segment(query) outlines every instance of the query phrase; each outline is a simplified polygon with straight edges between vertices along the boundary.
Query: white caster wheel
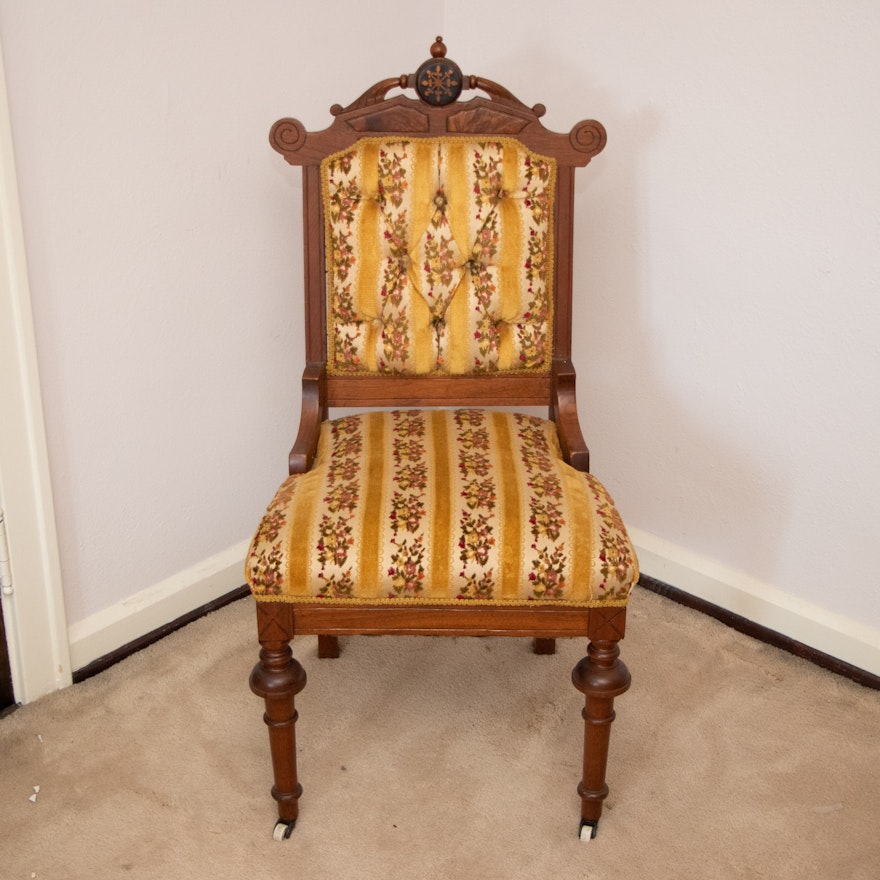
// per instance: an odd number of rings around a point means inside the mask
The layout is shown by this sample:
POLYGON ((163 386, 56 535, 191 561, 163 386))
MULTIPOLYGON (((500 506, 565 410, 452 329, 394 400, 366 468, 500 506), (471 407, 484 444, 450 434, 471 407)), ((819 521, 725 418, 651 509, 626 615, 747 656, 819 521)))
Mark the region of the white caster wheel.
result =
POLYGON ((273 831, 273 839, 276 841, 282 841, 287 839, 290 837, 295 825, 295 820, 292 821, 278 820, 273 831))
POLYGON ((594 824, 590 824, 585 820, 581 822, 579 833, 579 838, 583 843, 588 843, 596 836, 597 826, 594 824))

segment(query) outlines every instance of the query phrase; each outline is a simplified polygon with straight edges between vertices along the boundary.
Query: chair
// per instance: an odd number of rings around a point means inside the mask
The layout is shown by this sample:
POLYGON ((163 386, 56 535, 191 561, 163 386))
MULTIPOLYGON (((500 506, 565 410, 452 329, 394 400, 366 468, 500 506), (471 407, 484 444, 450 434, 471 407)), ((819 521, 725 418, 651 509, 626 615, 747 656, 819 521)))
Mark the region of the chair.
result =
POLYGON ((333 125, 310 133, 295 119, 282 119, 271 128, 270 143, 291 165, 303 166, 306 358, 299 432, 289 458, 289 472, 254 535, 245 567, 256 602, 260 653, 249 684, 265 702, 278 810, 275 838, 287 838, 296 822, 302 789, 296 773, 295 700, 307 679, 289 644, 295 635, 317 635, 319 657, 337 657, 339 636, 361 634, 521 636, 533 638, 536 653, 552 653, 559 637, 588 637, 588 652, 572 672, 573 685, 585 695, 580 836, 594 837, 606 794, 605 774, 614 698, 628 690, 631 676, 619 658, 628 598, 638 577, 637 560, 620 517, 603 485, 588 473, 589 454, 578 423, 571 344, 574 171, 604 149, 606 134, 600 123, 585 120, 563 135, 542 127, 543 106, 528 107, 490 79, 462 76, 439 36, 418 73, 380 81, 347 107, 332 106, 333 125), (364 408, 365 412, 328 419, 333 408, 364 408), (547 420, 519 410, 546 406, 547 420), (458 103, 466 89, 485 94, 458 103))

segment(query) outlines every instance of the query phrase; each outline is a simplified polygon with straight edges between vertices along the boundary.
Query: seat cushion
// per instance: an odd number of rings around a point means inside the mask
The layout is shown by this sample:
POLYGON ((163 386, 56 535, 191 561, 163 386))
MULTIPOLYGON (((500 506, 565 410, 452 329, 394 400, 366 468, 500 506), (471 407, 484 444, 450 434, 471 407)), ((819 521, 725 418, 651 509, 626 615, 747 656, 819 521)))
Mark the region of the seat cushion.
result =
POLYGON ((526 604, 536 602, 589 606, 625 604, 638 575, 636 556, 614 503, 598 480, 567 465, 562 458, 553 422, 527 415, 476 409, 456 410, 406 410, 349 416, 323 423, 314 468, 286 479, 269 506, 250 547, 245 576, 257 600, 288 601, 526 604))

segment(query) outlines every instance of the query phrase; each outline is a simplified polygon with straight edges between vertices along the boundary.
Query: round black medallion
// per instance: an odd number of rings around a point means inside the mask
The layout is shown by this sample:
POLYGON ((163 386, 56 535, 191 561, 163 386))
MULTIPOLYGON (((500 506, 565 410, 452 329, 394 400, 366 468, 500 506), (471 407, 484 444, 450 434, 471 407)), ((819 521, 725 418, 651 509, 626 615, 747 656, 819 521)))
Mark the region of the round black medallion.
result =
POLYGON ((462 90, 463 78, 460 68, 452 61, 442 57, 434 57, 422 65, 418 70, 416 76, 416 89, 422 100, 429 104, 436 106, 442 106, 454 102, 459 96, 462 90))

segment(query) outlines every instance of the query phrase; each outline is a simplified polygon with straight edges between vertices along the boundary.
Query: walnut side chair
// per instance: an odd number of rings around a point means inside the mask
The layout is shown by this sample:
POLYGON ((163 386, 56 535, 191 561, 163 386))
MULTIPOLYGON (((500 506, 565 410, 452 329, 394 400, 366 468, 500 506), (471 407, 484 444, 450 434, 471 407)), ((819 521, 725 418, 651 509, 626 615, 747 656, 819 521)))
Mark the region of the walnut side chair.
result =
POLYGON ((254 535, 245 567, 256 602, 260 658, 250 678, 251 689, 265 701, 277 805, 276 839, 288 838, 298 816, 301 791, 296 769, 295 700, 307 678, 289 645, 295 635, 317 635, 319 657, 338 656, 338 637, 358 634, 532 637, 536 653, 553 653, 557 637, 585 637, 589 647, 571 677, 585 698, 580 837, 594 837, 608 790, 605 777, 614 699, 628 689, 631 675, 619 657, 628 600, 639 573, 636 556, 613 500, 589 471, 589 454, 577 418, 571 336, 574 169, 587 164, 606 145, 605 129, 597 121, 581 121, 567 134, 552 132, 541 124, 544 106, 528 107, 494 81, 462 74, 439 37, 418 72, 378 82, 347 107, 333 106, 330 127, 310 133, 295 119, 281 119, 271 128, 270 143, 291 165, 303 166, 306 358, 299 432, 289 456, 289 472, 254 535), (333 407, 365 410, 360 414, 329 417, 333 407), (510 410, 546 407, 547 418, 510 410), (459 103, 460 93, 472 89, 483 94, 459 103))

